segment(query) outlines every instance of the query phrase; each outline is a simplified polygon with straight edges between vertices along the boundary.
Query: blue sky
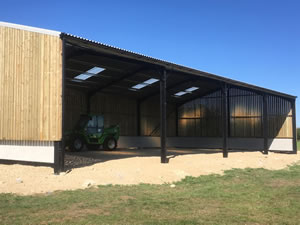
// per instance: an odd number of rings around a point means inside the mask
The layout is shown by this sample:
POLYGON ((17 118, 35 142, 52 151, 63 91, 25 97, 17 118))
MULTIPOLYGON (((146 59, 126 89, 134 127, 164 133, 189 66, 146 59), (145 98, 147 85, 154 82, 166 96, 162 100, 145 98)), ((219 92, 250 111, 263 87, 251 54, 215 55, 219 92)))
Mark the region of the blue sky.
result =
MULTIPOLYGON (((296 0, 205 0, 193 1, 189 0, 181 1, 173 0, 129 1, 87 1, 59 1, 55 0, 47 1, 17 1, 11 0, 1 2, 0 15, 0 21, 10 22, 66 32, 151 56, 245 82, 287 93, 293 95, 300 96, 300 1, 296 0)), ((297 124, 300 128, 300 101, 297 99, 297 124)))

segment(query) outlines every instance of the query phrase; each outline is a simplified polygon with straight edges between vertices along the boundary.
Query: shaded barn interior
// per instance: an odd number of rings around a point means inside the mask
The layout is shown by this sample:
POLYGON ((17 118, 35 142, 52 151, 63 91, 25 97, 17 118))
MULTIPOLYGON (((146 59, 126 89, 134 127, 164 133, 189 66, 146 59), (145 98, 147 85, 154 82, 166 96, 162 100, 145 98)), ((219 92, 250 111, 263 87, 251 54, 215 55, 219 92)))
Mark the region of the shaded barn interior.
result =
MULTIPOLYGON (((166 109, 167 147, 213 148, 223 148, 224 124, 224 114, 227 114, 228 149, 242 149, 263 150, 267 144, 267 150, 284 150, 293 151, 292 101, 285 96, 275 92, 266 92, 232 82, 199 75, 174 69, 167 69, 166 98, 167 104, 166 109), (226 86, 226 94, 227 108, 223 107, 224 89, 224 82, 226 86), (196 90, 186 92, 192 87, 196 90)), ((81 113, 104 114, 105 126, 120 124, 120 136, 119 147, 123 148, 134 147, 160 147, 160 131, 161 127, 160 108, 160 82, 162 74, 161 68, 157 65, 150 65, 142 61, 128 58, 113 54, 107 49, 79 38, 66 35, 65 81, 65 131, 73 128, 81 113), (74 77, 84 73, 94 67, 104 68, 104 71, 92 76, 86 80, 79 80, 74 77), (150 79, 155 79, 156 82, 139 89, 133 88, 150 79)))

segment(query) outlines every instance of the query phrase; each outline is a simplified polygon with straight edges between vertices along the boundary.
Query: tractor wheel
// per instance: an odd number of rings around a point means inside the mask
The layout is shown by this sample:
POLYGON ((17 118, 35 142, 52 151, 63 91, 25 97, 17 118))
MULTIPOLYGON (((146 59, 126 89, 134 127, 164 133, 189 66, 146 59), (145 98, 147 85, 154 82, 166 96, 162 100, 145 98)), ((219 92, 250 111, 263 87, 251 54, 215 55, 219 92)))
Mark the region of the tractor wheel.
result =
POLYGON ((88 150, 95 150, 93 151, 98 150, 99 150, 100 145, 96 144, 89 144, 88 146, 88 150))
POLYGON ((75 137, 73 140, 72 145, 72 149, 73 151, 77 151, 77 152, 82 150, 84 146, 84 144, 85 144, 83 139, 80 137, 75 137))
POLYGON ((108 151, 115 150, 117 146, 117 142, 113 137, 110 137, 106 138, 103 145, 105 151, 106 150, 110 150, 108 151))

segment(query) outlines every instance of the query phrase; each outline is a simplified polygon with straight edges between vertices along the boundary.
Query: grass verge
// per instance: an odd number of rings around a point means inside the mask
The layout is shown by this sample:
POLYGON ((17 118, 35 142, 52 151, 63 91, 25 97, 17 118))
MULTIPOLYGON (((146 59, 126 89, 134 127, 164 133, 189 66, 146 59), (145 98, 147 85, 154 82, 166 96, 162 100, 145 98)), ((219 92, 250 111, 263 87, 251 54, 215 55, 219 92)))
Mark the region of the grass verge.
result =
POLYGON ((300 140, 298 140, 297 143, 297 148, 299 152, 300 150, 300 140))
POLYGON ((0 194, 0 218, 1 224, 91 224, 298 224, 300 220, 300 165, 293 165, 287 169, 274 171, 263 169, 237 169, 226 171, 224 176, 216 175, 201 176, 196 178, 188 177, 177 183, 172 189, 169 184, 159 185, 148 185, 144 184, 129 186, 104 186, 83 190, 56 192, 49 195, 20 196, 8 194, 0 194))

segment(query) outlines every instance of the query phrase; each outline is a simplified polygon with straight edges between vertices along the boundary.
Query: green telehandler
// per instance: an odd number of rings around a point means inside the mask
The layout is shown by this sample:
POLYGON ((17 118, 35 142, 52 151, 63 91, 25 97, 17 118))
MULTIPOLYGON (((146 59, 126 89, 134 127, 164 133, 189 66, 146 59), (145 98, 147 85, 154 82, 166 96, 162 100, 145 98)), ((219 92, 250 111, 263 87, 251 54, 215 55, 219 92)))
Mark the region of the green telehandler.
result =
POLYGON ((111 126, 107 128, 104 128, 104 117, 101 115, 81 115, 73 130, 65 133, 66 147, 72 151, 80 151, 84 148, 85 144, 89 150, 98 150, 102 145, 105 150, 112 150, 116 149, 119 136, 120 130, 118 125, 111 126))

